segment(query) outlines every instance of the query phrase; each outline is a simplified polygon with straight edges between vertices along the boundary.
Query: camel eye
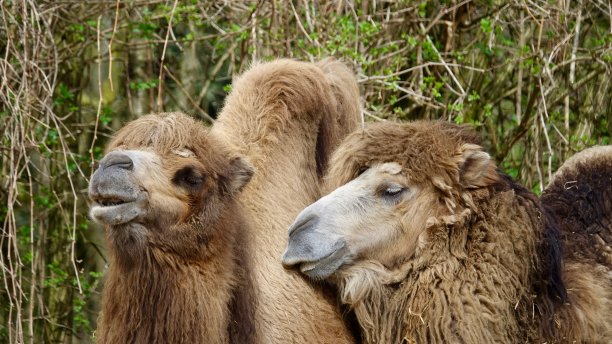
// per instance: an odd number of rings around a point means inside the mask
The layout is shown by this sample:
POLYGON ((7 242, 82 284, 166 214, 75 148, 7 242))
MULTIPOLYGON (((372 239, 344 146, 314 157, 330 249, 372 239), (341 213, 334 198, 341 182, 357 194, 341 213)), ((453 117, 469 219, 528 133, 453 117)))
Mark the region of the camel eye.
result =
POLYGON ((190 175, 189 175, 184 178, 184 180, 185 182, 191 185, 195 186, 201 184, 203 178, 201 177, 190 175))
POLYGON ((194 168, 189 166, 177 171, 173 179, 173 182, 188 188, 195 188, 201 185, 205 177, 198 171, 194 168))
POLYGON ((397 185, 393 185, 385 188, 383 195, 385 197, 389 197, 389 198, 398 196, 400 194, 406 189, 402 187, 397 185))

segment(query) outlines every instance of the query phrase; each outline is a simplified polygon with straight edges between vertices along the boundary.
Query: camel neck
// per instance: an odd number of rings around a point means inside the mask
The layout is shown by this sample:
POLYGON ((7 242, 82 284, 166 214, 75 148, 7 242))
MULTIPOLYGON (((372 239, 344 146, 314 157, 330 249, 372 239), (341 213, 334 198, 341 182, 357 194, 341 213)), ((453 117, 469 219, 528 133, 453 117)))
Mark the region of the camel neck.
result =
POLYGON ((228 311, 227 306, 231 291, 231 280, 223 280, 214 275, 209 267, 169 260, 163 266, 157 261, 151 261, 126 271, 113 266, 110 267, 103 298, 103 308, 97 335, 97 343, 156 343, 160 342, 187 343, 205 342, 210 343, 223 343, 228 341, 227 337, 228 311))

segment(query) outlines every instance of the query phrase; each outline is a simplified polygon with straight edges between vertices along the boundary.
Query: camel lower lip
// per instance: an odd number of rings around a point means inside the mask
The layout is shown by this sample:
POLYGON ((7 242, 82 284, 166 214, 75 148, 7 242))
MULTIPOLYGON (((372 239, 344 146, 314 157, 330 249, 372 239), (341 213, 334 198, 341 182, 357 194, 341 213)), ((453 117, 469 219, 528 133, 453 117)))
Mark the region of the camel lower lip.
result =
POLYGON ((314 280, 323 280, 327 278, 335 272, 335 269, 328 269, 325 264, 321 264, 321 261, 302 263, 300 267, 300 272, 314 280))
POLYGON ((143 211, 138 201, 131 201, 122 203, 109 205, 95 204, 91 207, 91 216, 97 221, 103 224, 110 225, 118 225, 127 223, 138 217, 143 211))
POLYGON ((316 268, 318 261, 314 261, 316 262, 312 262, 302 263, 300 267, 300 270, 304 273, 311 271, 316 268))
POLYGON ((314 270, 322 264, 324 265, 326 261, 327 260, 334 255, 335 251, 333 251, 328 254, 320 258, 315 261, 310 261, 302 262, 300 266, 300 270, 302 273, 306 273, 310 272, 314 270))
POLYGON ((300 271, 311 278, 318 280, 326 279, 335 273, 348 259, 346 244, 344 241, 337 241, 331 249, 329 253, 315 260, 302 261, 299 266, 300 271))

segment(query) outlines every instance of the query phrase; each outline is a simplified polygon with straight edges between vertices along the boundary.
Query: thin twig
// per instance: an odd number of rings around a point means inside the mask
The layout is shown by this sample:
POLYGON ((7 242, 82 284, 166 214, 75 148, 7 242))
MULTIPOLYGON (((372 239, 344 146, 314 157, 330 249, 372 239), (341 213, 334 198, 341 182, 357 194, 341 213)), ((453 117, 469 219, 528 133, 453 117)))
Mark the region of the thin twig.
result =
POLYGON ((157 103, 158 111, 163 111, 163 99, 162 95, 163 85, 163 73, 164 69, 163 67, 165 59, 165 55, 172 26, 172 23, 178 0, 175 0, 171 11, 167 29, 161 57, 160 62, 160 69, 158 79, 158 86, 157 103))
POLYGON ((98 61, 97 65, 98 81, 98 103, 97 107, 96 116, 92 140, 89 150, 90 156, 90 173, 93 174, 95 161, 94 154, 94 150, 95 144, 97 140, 98 124, 99 124, 103 100, 103 96, 101 68, 101 53, 100 34, 101 16, 99 16, 97 22, 97 43, 98 61))
POLYGON ((196 103, 182 84, 166 66, 163 66, 163 67, 168 75, 179 87, 193 106, 199 111, 201 117, 202 117, 211 124, 214 123, 214 119, 203 109, 200 107, 198 103, 196 103))
MULTIPOLYGON (((425 37, 428 42, 433 50, 435 51, 439 59, 446 70, 461 92, 461 96, 464 97, 466 96, 466 93, 464 89, 457 79, 454 74, 437 49, 428 34, 425 37)), ((424 29, 422 23, 420 28, 424 29)))
MULTIPOLYGON (((119 14, 119 10, 120 0, 116 0, 115 18, 114 21, 113 30, 109 41, 108 48, 109 64, 109 68, 108 77, 111 91, 114 91, 112 76, 113 72, 112 69, 113 63, 112 46, 113 42, 117 29, 119 14)), ((99 34, 100 24, 99 26, 99 22, 97 28, 99 36, 99 34)))
MULTIPOLYGON (((542 99, 542 111, 540 111, 539 115, 543 132, 545 137, 549 154, 548 165, 548 181, 552 180, 552 159, 554 155, 554 151, 553 151, 548 133, 544 120, 542 113, 546 114, 546 118, 549 118, 547 110, 546 102, 543 90, 542 82, 541 78, 537 78, 540 86, 540 91, 542 99)), ((542 187, 542 191, 543 191, 543 184, 542 187)))
POLYGON ((301 21, 293 4, 293 1, 289 1, 292 10, 298 26, 299 28, 310 43, 314 44, 317 47, 321 46, 317 40, 313 40, 310 36, 306 31, 301 21))
MULTIPOLYGON (((571 56, 571 60, 576 60, 576 53, 580 39, 580 31, 582 19, 582 0, 578 0, 578 13, 575 26, 575 33, 574 40, 572 48, 571 56)), ((570 106, 569 94, 566 96, 564 101, 565 105, 564 109, 565 111, 564 122, 566 134, 569 136, 569 119, 570 115, 569 104, 570 106)), ((569 80, 568 78, 570 87, 572 88, 575 81, 575 61, 570 63, 569 80)))
MULTIPOLYGON (((522 112, 521 104, 522 106, 522 94, 523 64, 519 61, 517 68, 518 68, 517 73, 517 82, 515 98, 515 112, 518 122, 522 121, 521 120, 522 112)), ((519 47, 523 47, 525 44, 525 19, 524 14, 525 13, 521 12, 520 22, 519 37, 519 47)))

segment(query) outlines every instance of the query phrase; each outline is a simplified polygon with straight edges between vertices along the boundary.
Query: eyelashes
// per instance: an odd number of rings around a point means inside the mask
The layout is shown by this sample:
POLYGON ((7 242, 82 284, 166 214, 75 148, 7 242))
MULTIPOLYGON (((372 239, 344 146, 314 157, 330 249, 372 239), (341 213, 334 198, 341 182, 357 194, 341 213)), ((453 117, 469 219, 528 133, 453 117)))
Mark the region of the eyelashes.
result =
POLYGON ((388 197, 392 197, 397 196, 402 193, 405 189, 405 188, 398 186, 390 186, 386 188, 383 193, 383 196, 388 197))

